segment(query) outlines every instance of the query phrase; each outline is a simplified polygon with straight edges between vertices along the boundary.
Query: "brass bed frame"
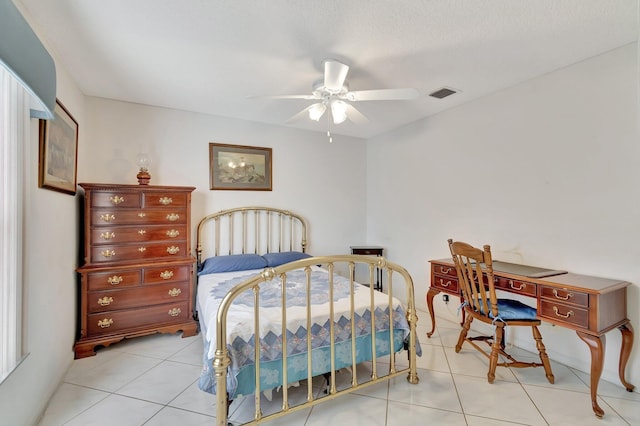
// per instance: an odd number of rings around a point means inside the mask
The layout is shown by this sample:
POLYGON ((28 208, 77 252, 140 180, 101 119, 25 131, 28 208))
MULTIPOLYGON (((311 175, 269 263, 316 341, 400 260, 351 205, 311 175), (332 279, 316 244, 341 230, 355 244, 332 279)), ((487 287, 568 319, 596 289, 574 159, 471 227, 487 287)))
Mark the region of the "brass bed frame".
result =
MULTIPOLYGON (((247 424, 256 424, 294 412, 406 373, 408 382, 415 384, 419 381, 416 365, 417 324, 413 280, 405 268, 384 258, 359 255, 334 255, 307 258, 264 270, 234 287, 223 299, 217 313, 216 353, 213 363, 216 379, 216 421, 218 425, 227 425, 229 403, 227 389, 227 368, 231 364, 227 348, 227 315, 235 298, 246 291, 252 290, 254 295, 254 332, 260 328, 259 305, 260 284, 273 279, 279 279, 285 284, 289 272, 302 269, 306 271, 307 299, 307 329, 310 329, 311 315, 310 291, 311 279, 311 265, 321 265, 329 271, 329 303, 331 371, 327 373, 328 390, 326 395, 314 397, 312 390, 312 370, 311 339, 307 339, 307 402, 293 406, 289 406, 287 385, 282 386, 282 406, 279 412, 263 416, 260 404, 260 344, 255 347, 255 418, 247 424), (359 384, 357 379, 356 350, 355 339, 351 339, 352 360, 351 377, 351 386, 338 391, 336 384, 333 294, 333 278, 338 272, 350 278, 351 290, 351 318, 354 318, 354 278, 356 265, 364 265, 369 271, 369 285, 371 297, 371 323, 375 325, 374 284, 378 269, 385 275, 390 308, 395 285, 394 278, 400 276, 404 289, 406 318, 410 328, 409 339, 407 346, 409 367, 397 369, 394 352, 389 357, 389 372, 378 376, 376 345, 376 333, 372 332, 371 352, 372 371, 370 380, 359 384)), ((199 267, 205 257, 229 254, 298 251, 307 252, 307 224, 304 218, 287 210, 267 207, 241 207, 222 211, 203 217, 197 228, 197 259, 199 267), (213 250, 206 245, 209 240, 214 242, 213 250), (227 233, 227 238, 222 240, 221 235, 227 233)), ((282 383, 287 384, 286 297, 286 284, 282 286, 282 324, 283 330, 282 383)), ((393 337, 393 315, 389 315, 391 335, 393 337)), ((351 336, 356 335, 353 320, 351 336)))

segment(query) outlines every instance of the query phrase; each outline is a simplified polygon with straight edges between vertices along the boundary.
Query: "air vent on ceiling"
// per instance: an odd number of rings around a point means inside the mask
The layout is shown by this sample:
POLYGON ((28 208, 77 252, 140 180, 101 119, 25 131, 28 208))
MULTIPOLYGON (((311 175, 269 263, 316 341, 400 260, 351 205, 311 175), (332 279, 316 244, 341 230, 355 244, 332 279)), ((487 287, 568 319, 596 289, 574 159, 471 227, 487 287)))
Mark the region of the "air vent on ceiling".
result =
POLYGON ((456 93, 458 93, 456 91, 448 88, 442 88, 429 94, 429 96, 431 96, 440 99, 447 97, 456 93))

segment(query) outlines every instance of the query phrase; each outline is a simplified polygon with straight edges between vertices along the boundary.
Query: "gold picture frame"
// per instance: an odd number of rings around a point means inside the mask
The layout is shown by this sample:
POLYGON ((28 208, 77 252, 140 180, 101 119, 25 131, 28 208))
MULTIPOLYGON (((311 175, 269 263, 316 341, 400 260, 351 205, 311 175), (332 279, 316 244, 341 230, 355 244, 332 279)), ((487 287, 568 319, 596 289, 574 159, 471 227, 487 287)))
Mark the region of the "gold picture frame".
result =
POLYGON ((239 190, 272 191, 272 148, 213 143, 209 143, 210 178, 210 190, 239 190))
POLYGON ((73 195, 76 195, 77 174, 78 123, 57 98, 54 110, 54 118, 50 120, 40 120, 39 125, 39 187, 73 195))

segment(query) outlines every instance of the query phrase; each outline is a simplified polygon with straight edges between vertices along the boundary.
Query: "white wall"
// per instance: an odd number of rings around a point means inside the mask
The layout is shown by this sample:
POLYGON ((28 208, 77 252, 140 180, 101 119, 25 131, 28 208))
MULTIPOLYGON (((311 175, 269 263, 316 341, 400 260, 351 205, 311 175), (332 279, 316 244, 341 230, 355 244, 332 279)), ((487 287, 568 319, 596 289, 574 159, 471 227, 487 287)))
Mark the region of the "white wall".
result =
MULTIPOLYGON (((424 296, 428 288, 428 260, 449 257, 446 241, 451 238, 476 245, 491 244, 495 259, 566 270, 582 274, 622 279, 634 283, 628 289, 628 315, 635 330, 640 330, 640 269, 637 264, 640 253, 640 165, 637 47, 635 43, 414 123, 402 129, 369 141, 367 157, 368 184, 367 189, 368 220, 367 233, 369 240, 386 246, 389 258, 405 265, 414 277, 419 306, 425 306, 424 296), (462 198, 462 189, 475 191, 462 198)), ((548 353, 554 359, 589 372, 589 352, 587 346, 571 331, 546 325, 542 330, 548 353)), ((616 383, 620 332, 608 333, 604 377, 616 383)), ((640 358, 635 347, 627 371, 628 381, 640 383, 640 358)), ((456 302, 445 305, 437 297, 435 309, 438 315, 455 320, 456 302)), ((530 340, 527 336, 516 343, 527 346, 530 340)))
POLYGON ((204 215, 223 209, 245 205, 264 205, 292 210, 304 216, 310 223, 309 253, 318 254, 348 253, 349 245, 365 240, 365 231, 366 157, 366 140, 347 137, 334 137, 334 142, 330 144, 324 134, 219 117, 94 98, 87 98, 88 136, 80 151, 79 166, 79 182, 116 183, 138 184, 135 176, 137 172, 136 157, 139 152, 148 152, 153 160, 150 168, 151 184, 194 186, 192 216, 193 227, 204 215), (213 191, 209 189, 209 142, 266 147, 272 147, 273 191, 213 191))

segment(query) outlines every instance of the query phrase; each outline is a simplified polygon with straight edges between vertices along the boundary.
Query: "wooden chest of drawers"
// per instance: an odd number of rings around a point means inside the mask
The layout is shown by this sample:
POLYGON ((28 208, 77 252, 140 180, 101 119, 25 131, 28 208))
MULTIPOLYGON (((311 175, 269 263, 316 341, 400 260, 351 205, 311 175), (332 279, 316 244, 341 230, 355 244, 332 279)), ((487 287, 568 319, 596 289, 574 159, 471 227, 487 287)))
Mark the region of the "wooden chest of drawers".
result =
POLYGON ((76 358, 94 355, 96 346, 106 346, 124 339, 158 332, 173 333, 182 331, 184 337, 196 334, 197 324, 193 318, 193 268, 194 260, 191 254, 190 229, 190 204, 192 187, 92 184, 83 183, 84 195, 84 211, 83 236, 84 264, 78 270, 80 277, 79 308, 79 334, 74 348, 76 358))

